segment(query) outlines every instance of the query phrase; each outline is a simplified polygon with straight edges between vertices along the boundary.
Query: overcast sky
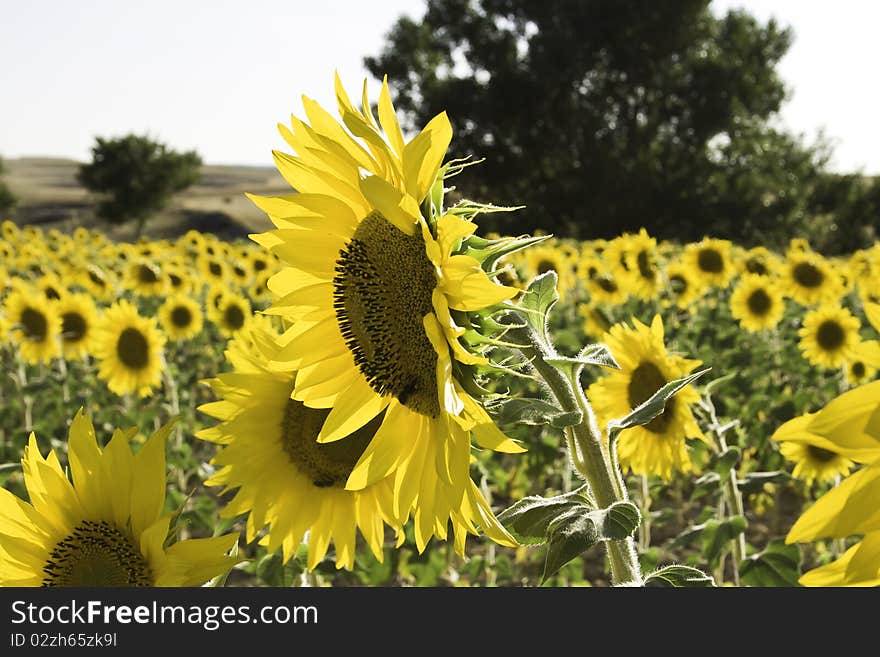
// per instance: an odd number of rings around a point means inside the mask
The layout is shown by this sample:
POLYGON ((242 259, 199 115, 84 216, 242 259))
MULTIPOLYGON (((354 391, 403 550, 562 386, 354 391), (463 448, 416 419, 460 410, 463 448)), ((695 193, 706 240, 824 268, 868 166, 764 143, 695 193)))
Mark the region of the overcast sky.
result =
MULTIPOLYGON (((0 0, 0 61, 3 67, 0 95, 0 152, 3 156, 48 155, 86 159, 96 135, 111 136, 144 131, 178 149, 196 149, 207 163, 271 165, 271 149, 282 146, 275 125, 287 119, 291 111, 301 115, 300 94, 306 94, 325 104, 332 104, 332 73, 337 68, 348 87, 357 87, 367 74, 361 63, 364 55, 378 53, 387 30, 401 13, 421 17, 423 0, 330 0, 323 2, 292 0, 153 0, 146 2, 107 0, 0 0)), ((788 127, 812 137, 821 127, 837 143, 833 169, 880 174, 880 135, 876 127, 880 94, 876 83, 880 44, 876 31, 880 18, 880 3, 870 0, 714 0, 715 11, 744 6, 763 20, 772 15, 795 30, 795 43, 779 69, 793 93, 781 116, 788 127)))

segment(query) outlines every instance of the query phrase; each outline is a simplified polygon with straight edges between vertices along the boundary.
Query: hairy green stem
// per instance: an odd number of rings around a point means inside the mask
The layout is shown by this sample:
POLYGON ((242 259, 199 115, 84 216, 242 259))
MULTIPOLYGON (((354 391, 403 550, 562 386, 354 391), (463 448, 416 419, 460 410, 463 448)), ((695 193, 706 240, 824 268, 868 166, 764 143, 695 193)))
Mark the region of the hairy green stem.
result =
MULTIPOLYGON (((566 435, 574 465, 587 482, 599 507, 607 508, 616 502, 629 500, 626 489, 621 487, 622 475, 613 470, 612 459, 602 440, 595 416, 578 381, 571 380, 545 359, 555 357, 551 347, 528 327, 518 326, 511 328, 507 335, 510 340, 520 345, 519 349, 551 391, 561 409, 566 412, 581 411, 582 417, 578 424, 566 428, 566 435)), ((612 583, 616 585, 630 585, 643 583, 632 537, 626 539, 606 542, 612 571, 612 583)), ((516 318, 505 319, 509 324, 516 318)))

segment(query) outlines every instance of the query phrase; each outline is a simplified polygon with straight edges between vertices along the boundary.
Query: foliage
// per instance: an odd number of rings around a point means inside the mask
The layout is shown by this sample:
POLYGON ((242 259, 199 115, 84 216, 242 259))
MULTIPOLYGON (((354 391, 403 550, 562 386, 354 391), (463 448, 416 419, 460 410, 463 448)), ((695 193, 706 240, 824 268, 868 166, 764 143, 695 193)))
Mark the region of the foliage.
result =
POLYGON ((717 17, 709 10, 709 0, 646 3, 635 0, 587 0, 575 3, 539 3, 522 0, 429 0, 423 18, 400 17, 390 30, 380 55, 365 58, 365 65, 377 78, 387 73, 397 107, 405 113, 411 128, 447 109, 456 133, 451 155, 484 157, 491 163, 476 169, 460 189, 468 198, 498 198, 526 205, 527 211, 497 217, 499 230, 516 235, 539 227, 559 235, 584 238, 608 237, 643 226, 660 237, 694 240, 703 236, 709 216, 714 234, 748 243, 756 239, 775 247, 809 222, 828 229, 828 243, 816 245, 833 253, 864 246, 880 219, 877 185, 856 176, 841 180, 824 170, 831 150, 821 138, 814 143, 775 127, 775 117, 787 92, 775 68, 792 44, 792 33, 771 18, 765 25, 741 10, 717 17))
POLYGON ((81 166, 78 173, 78 179, 86 188, 103 196, 97 210, 99 216, 112 223, 122 223, 132 220, 138 221, 138 235, 147 218, 165 207, 173 194, 177 193, 196 183, 200 177, 201 159, 195 151, 179 153, 147 137, 130 134, 117 139, 97 138, 92 150, 92 162, 81 166))

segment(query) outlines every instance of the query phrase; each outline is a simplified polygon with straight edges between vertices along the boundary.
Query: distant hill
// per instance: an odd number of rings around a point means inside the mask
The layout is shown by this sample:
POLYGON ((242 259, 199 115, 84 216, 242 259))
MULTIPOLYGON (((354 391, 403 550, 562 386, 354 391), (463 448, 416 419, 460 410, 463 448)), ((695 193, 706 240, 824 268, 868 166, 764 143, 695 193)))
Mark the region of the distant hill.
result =
MULTIPOLYGON (((273 167, 205 165, 202 169, 202 178, 199 184, 174 197, 168 209, 147 221, 145 234, 154 238, 174 238, 193 228, 229 239, 270 229, 272 225, 264 214, 244 196, 244 192, 263 194, 291 193, 291 189, 273 167)), ((70 159, 27 157, 3 160, 7 170, 3 179, 20 201, 13 220, 20 224, 33 223, 47 229, 54 227, 68 232, 79 226, 101 229, 116 240, 127 240, 133 237, 133 225, 113 226, 96 218, 94 198, 76 181, 76 172, 80 163, 70 159)))

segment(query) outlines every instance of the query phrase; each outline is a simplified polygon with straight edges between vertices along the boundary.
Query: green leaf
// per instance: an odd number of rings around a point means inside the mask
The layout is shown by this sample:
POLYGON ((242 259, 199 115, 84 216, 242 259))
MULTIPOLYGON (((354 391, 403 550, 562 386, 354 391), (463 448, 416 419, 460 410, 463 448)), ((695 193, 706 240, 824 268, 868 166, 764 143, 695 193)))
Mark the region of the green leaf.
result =
POLYGON ((663 412, 667 401, 685 387, 710 370, 709 368, 691 374, 686 377, 669 382, 661 388, 647 400, 623 418, 611 421, 608 425, 609 436, 615 436, 621 431, 636 426, 644 425, 649 423, 663 412))
POLYGON ((559 356, 544 359, 549 363, 561 371, 572 381, 577 383, 584 365, 598 365, 619 370, 620 366, 615 360, 609 348, 603 344, 587 345, 576 357, 559 356))
POLYGON ((694 587, 714 587, 715 583, 712 577, 695 568, 682 565, 671 565, 657 570, 647 576, 644 583, 644 587, 671 588, 694 587))
POLYGON ((544 400, 520 397, 509 399, 486 408, 498 424, 503 424, 550 425, 556 428, 562 428, 579 424, 583 417, 582 412, 578 410, 567 412, 544 400))
POLYGON ((519 542, 524 544, 537 545, 546 542, 550 524, 562 515, 575 510, 580 515, 584 516, 593 508, 583 493, 587 487, 582 488, 566 494, 548 498, 537 496, 528 496, 518 501, 510 507, 498 514, 498 519, 519 542))
POLYGON ((706 395, 710 395, 717 389, 733 379, 737 376, 737 372, 732 372, 712 380, 707 383, 704 389, 706 395))
POLYGON ((641 514, 638 508, 630 502, 621 501, 613 504, 606 510, 593 511, 591 515, 604 512, 604 518, 602 524, 602 530, 603 538, 613 540, 622 540, 632 535, 639 525, 641 520, 641 514))
POLYGON ((552 522, 548 528, 548 546, 542 580, 542 584, 567 563, 600 541, 600 536, 593 518, 580 512, 580 509, 573 509, 552 522))
POLYGON ((713 470, 721 477, 727 477, 732 468, 737 464, 741 456, 741 450, 735 446, 731 446, 718 456, 714 465, 713 470))
POLYGON ((770 542, 765 550, 744 559, 740 564, 739 569, 742 582, 750 586, 761 587, 795 587, 800 586, 798 580, 800 576, 801 554, 799 546, 795 544, 786 545, 784 540, 777 539, 770 542))
POLYGON ((533 279, 520 301, 519 306, 524 312, 525 317, 529 325, 535 332, 547 345, 551 344, 550 338, 547 331, 547 324, 549 312, 559 299, 557 288, 558 277, 555 271, 551 270, 533 279))
POLYGON ((753 472, 746 475, 741 479, 738 480, 738 485, 742 492, 749 493, 760 492, 765 484, 774 483, 784 483, 790 480, 791 476, 787 472, 781 471, 769 471, 765 472, 753 472))
POLYGON ((714 519, 706 521, 702 536, 702 554, 713 568, 732 540, 745 531, 748 523, 743 516, 737 515, 720 522, 714 519))

